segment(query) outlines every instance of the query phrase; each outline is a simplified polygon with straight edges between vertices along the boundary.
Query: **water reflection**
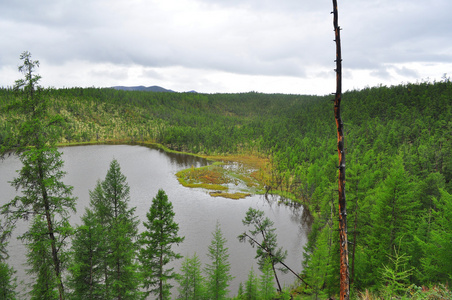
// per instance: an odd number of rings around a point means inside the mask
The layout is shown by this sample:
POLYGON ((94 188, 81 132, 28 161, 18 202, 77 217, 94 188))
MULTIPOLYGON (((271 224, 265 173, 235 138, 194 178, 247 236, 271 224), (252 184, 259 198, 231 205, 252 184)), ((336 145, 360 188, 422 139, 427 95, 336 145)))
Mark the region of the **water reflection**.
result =
POLYGON ((189 155, 177 153, 167 153, 160 149, 159 148, 159 152, 164 153, 166 154, 169 159, 171 164, 176 166, 178 167, 185 168, 193 166, 196 168, 197 167, 201 167, 210 164, 208 160, 204 158, 189 155))
MULTIPOLYGON (((113 158, 117 159, 131 189, 131 207, 136 207, 136 215, 141 222, 145 221, 152 199, 160 188, 164 189, 173 205, 175 213, 175 221, 180 225, 180 235, 186 237, 185 241, 175 250, 185 256, 192 256, 196 251, 203 264, 209 263, 206 254, 216 222, 219 222, 229 248, 231 271, 235 277, 230 287, 231 296, 236 294, 240 282, 245 282, 252 266, 257 270, 254 258, 257 252, 247 244, 238 242, 237 236, 247 229, 241 223, 249 207, 262 210, 275 224, 279 245, 288 251, 287 264, 296 271, 301 271, 303 247, 307 241, 307 232, 311 219, 301 207, 283 205, 280 197, 267 195, 256 195, 239 200, 209 197, 208 192, 201 189, 189 189, 180 185, 175 175, 178 171, 192 166, 199 167, 210 163, 205 159, 187 155, 166 152, 141 146, 121 145, 94 145, 62 148, 65 164, 64 169, 67 173, 64 183, 74 186, 74 196, 78 197, 77 213, 71 217, 71 224, 80 224, 80 218, 89 203, 89 190, 93 190, 97 180, 104 179, 110 163, 113 158)), ((16 196, 15 190, 8 184, 16 175, 15 171, 20 168, 20 161, 12 157, 0 162, 0 206, 6 203, 16 196)), ((25 271, 25 247, 18 240, 13 238, 8 246, 11 256, 9 263, 15 267, 19 281, 27 278, 25 271)), ((295 281, 292 274, 283 274, 281 278, 286 286, 295 281)), ((30 225, 23 221, 14 233, 16 236, 23 233, 30 225)), ((180 267, 182 260, 172 263, 176 270, 180 267)), ((173 291, 174 299, 177 292, 173 291)), ((139 230, 144 230, 141 224, 139 230)))

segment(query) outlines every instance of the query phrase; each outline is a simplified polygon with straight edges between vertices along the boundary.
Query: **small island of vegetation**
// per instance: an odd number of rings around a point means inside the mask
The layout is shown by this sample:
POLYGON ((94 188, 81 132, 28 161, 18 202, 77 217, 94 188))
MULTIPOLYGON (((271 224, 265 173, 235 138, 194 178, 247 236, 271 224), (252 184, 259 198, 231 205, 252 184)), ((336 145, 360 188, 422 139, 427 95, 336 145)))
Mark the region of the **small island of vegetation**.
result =
MULTIPOLYGON (((75 298, 88 292, 83 278, 77 277, 85 266, 81 264, 65 269, 69 251, 67 243, 72 237, 74 254, 85 248, 75 241, 83 242, 90 231, 90 222, 102 216, 96 194, 103 195, 107 185, 102 183, 92 194, 93 208, 85 213, 85 226, 74 231, 66 219, 73 207, 69 187, 59 184, 61 161, 56 146, 84 143, 153 143, 172 150, 248 163, 253 171, 242 177, 219 166, 181 171, 178 177, 183 185, 213 189, 213 196, 237 197, 244 191, 227 191, 224 185, 239 182, 250 189, 262 187, 262 192, 279 193, 309 209, 314 220, 305 254, 301 279, 292 289, 269 294, 270 299, 291 295, 297 299, 324 299, 337 295, 339 286, 338 213, 334 202, 337 186, 336 132, 331 110, 331 96, 318 96, 248 93, 228 94, 163 93, 95 88, 44 89, 38 86, 39 77, 34 74, 34 64, 29 53, 23 53, 25 79, 17 81, 15 88, 0 88, 0 144, 3 154, 13 151, 19 154, 24 165, 13 185, 29 192, 25 198, 16 198, 2 208, 1 239, 1 290, 6 300, 15 298, 13 272, 6 262, 5 248, 11 228, 7 226, 12 219, 30 217, 30 232, 43 234, 23 236, 31 245, 29 263, 36 278, 49 284, 36 281, 32 293, 36 299, 66 299, 73 292, 75 298), (35 188, 50 182, 35 176, 39 170, 52 170, 53 197, 34 202, 35 188)), ((441 81, 376 87, 344 92, 342 117, 345 121, 347 168, 348 223, 351 293, 352 298, 379 297, 384 300, 393 297, 419 299, 446 299, 452 295, 449 289, 452 273, 452 82, 446 77, 441 81)), ((98 272, 99 293, 131 296, 137 286, 152 287, 157 273, 142 273, 135 264, 128 265, 124 274, 114 268, 138 259, 134 253, 117 250, 125 257, 109 256, 110 261, 100 261, 106 273, 98 272), (129 274, 120 280, 114 275, 129 274)), ((250 271, 250 278, 235 299, 251 299, 250 293, 258 293, 256 274, 250 271)), ((132 211, 125 206, 123 210, 129 227, 113 227, 137 234, 132 211)), ((194 256, 185 259, 183 272, 200 269, 198 260, 194 256)), ((268 279, 272 277, 272 265, 279 262, 262 259, 261 269, 268 279)), ((194 293, 194 289, 181 279, 182 293, 194 293)), ((140 252, 141 263, 151 263, 151 254, 140 252)), ((213 245, 221 245, 221 232, 217 227, 213 245)), ((108 174, 120 169, 113 162, 108 174)), ((144 245, 152 242, 143 236, 140 246, 144 245)), ((155 197, 165 203, 164 193, 155 197)), ((168 296, 163 288, 155 293, 168 296)), ((214 274, 210 267, 208 278, 214 274)), ((105 182, 113 179, 107 176, 105 182)))

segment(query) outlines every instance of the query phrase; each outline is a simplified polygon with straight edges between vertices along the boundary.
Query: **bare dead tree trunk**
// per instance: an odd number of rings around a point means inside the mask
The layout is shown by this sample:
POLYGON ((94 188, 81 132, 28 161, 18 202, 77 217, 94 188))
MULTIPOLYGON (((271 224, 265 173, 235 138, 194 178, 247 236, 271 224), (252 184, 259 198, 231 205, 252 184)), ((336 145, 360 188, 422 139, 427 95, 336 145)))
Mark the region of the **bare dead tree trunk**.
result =
POLYGON ((340 244, 340 299, 349 300, 349 274, 348 251, 347 226, 346 215, 345 180, 345 161, 344 142, 343 125, 340 113, 340 105, 342 94, 342 61, 341 54, 340 31, 341 30, 338 24, 338 15, 337 0, 333 0, 333 22, 335 34, 336 52, 336 90, 334 102, 334 112, 337 128, 337 143, 339 162, 338 195, 339 201, 339 222, 340 244))

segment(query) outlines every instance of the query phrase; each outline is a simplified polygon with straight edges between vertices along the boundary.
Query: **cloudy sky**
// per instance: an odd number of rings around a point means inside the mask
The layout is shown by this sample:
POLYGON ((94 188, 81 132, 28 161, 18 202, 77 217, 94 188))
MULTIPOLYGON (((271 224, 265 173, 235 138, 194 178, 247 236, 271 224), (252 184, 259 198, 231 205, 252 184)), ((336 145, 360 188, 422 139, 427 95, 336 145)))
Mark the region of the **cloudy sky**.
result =
MULTIPOLYGON (((108 87, 118 85, 157 85, 180 92, 192 90, 205 93, 254 91, 268 93, 312 94, 325 95, 335 91, 334 57, 335 51, 331 0, 15 0, 0 0, 0 87, 12 86, 15 80, 21 77, 17 70, 20 52, 31 51, 33 59, 40 61, 41 85, 55 87, 108 87)), ((441 80, 445 73, 452 76, 452 0, 338 0, 342 42, 343 66, 343 90, 349 90, 378 85, 393 85, 410 82, 441 80)))

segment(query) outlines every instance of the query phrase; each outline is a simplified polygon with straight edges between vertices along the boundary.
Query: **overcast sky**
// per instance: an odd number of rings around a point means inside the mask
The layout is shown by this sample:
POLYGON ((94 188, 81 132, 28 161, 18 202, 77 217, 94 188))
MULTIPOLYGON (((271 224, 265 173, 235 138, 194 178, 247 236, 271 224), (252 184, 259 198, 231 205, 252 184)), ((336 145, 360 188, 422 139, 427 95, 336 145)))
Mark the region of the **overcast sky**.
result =
MULTIPOLYGON (((41 85, 53 87, 95 87, 155 85, 180 92, 192 90, 207 93, 231 93, 254 91, 266 93, 313 94, 324 95, 335 91, 335 50, 331 0, 14 0, 0 0, 0 87, 12 86, 21 75, 16 69, 20 63, 19 56, 24 50, 30 51, 33 58, 41 63, 38 73, 42 76, 41 85)), ((343 90, 360 89, 367 86, 387 85, 428 80, 441 80, 444 74, 452 75, 452 0, 338 0, 342 42, 343 68, 343 90)))

